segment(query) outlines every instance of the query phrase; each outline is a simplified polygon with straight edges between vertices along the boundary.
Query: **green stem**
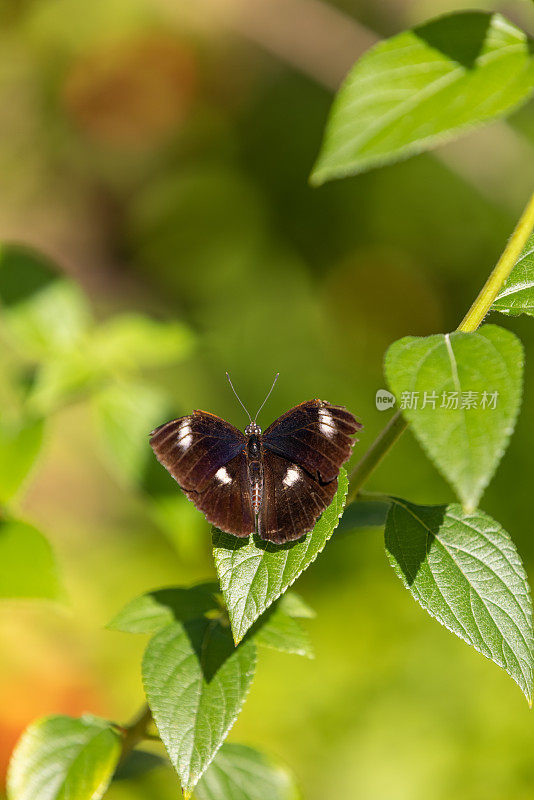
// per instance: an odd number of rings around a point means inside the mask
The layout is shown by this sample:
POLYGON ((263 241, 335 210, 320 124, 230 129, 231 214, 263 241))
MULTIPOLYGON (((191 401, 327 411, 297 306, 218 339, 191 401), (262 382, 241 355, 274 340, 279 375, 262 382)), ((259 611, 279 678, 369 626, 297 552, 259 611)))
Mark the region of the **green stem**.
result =
MULTIPOLYGON (((480 292, 457 329, 464 332, 474 332, 484 320, 503 284, 508 277, 534 228, 534 195, 533 193, 500 258, 480 292)), ((347 502, 354 502, 361 488, 374 470, 400 437, 408 425, 398 410, 350 473, 349 491, 347 502)))
POLYGON ((137 745, 139 742, 148 737, 147 730, 152 720, 152 713, 147 703, 141 709, 137 715, 129 725, 122 728, 123 738, 121 759, 121 763, 137 745))
POLYGON ((534 193, 529 201, 510 238, 499 260, 479 294, 457 329, 466 332, 474 332, 482 322, 489 311, 503 284, 510 274, 534 227, 534 193))

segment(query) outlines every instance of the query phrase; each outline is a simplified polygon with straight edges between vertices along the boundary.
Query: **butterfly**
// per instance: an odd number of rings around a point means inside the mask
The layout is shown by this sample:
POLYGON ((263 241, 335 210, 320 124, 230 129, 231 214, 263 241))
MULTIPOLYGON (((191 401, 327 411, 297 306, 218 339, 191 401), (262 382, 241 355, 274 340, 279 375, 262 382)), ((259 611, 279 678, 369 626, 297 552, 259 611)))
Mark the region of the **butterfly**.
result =
POLYGON ((273 390, 278 375, 253 421, 239 398, 227 373, 231 387, 251 420, 243 432, 214 414, 199 410, 159 426, 150 434, 150 444, 158 460, 169 472, 187 496, 214 526, 237 537, 248 537, 255 532, 261 539, 280 544, 298 539, 313 529, 318 518, 332 501, 337 489, 339 469, 350 457, 354 443, 353 436, 362 426, 346 408, 316 399, 301 403, 283 414, 262 433, 255 420, 273 390))

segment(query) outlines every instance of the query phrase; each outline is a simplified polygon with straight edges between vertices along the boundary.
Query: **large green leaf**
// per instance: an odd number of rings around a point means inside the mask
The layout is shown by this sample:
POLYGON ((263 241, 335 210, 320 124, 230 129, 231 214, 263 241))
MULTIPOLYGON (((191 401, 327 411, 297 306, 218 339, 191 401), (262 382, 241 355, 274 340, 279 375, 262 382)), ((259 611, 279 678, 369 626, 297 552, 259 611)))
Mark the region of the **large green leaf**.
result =
POLYGON ((101 447, 108 462, 119 478, 133 485, 141 485, 151 464, 155 460, 149 445, 149 435, 152 429, 169 418, 169 407, 167 397, 160 391, 147 384, 130 381, 113 383, 94 395, 92 401, 101 447))
POLYGON ((222 746, 214 761, 200 781, 194 795, 200 800, 297 800, 301 796, 291 775, 286 768, 272 760, 262 753, 249 747, 239 744, 227 743, 222 746))
POLYGON ((229 630, 218 621, 203 618, 182 623, 177 622, 167 626, 156 633, 150 642, 145 653, 142 670, 146 694, 158 731, 181 781, 183 793, 187 798, 210 763, 241 710, 253 678, 256 659, 256 648, 252 641, 244 642, 236 648, 229 630))
POLYGON ((0 427, 0 503, 4 504, 13 498, 20 489, 35 462, 41 448, 43 436, 43 420, 34 420, 14 429, 0 427))
POLYGON ((472 333, 440 334, 422 338, 406 337, 392 344, 386 355, 385 370, 389 384, 420 443, 441 472, 451 484, 467 509, 473 509, 491 478, 505 450, 514 427, 520 404, 522 388, 523 354, 521 344, 514 334, 497 326, 487 325, 472 333))
POLYGON ((490 309, 511 315, 527 314, 534 317, 534 234, 532 234, 508 278, 505 282, 490 309))
POLYGON ((0 303, 3 308, 2 318, 14 340, 22 346, 27 353, 34 357, 57 355, 78 345, 90 324, 90 314, 84 295, 75 283, 64 277, 46 257, 26 247, 12 245, 0 247, 0 303))
POLYGON ((441 17, 399 34, 373 47, 356 63, 335 99, 329 118, 321 151, 310 180, 316 185, 333 178, 356 174, 372 167, 392 162, 435 146, 477 126, 506 114, 528 99, 534 85, 534 72, 530 42, 526 34, 499 15, 470 11, 441 17))
POLYGON ((50 545, 44 536, 34 527, 24 522, 7 518, 0 521, 0 598, 36 598, 57 599, 61 595, 56 566, 50 545))
POLYGON ((312 531, 300 540, 286 545, 277 545, 263 541, 254 535, 247 541, 219 531, 213 531, 213 553, 221 587, 227 607, 235 641, 239 642, 257 619, 299 576, 315 559, 323 549, 337 526, 344 507, 348 484, 346 472, 341 469, 338 489, 333 501, 320 518, 312 531))
POLYGON ((419 604, 447 628, 501 667, 514 679, 531 703, 533 684, 533 654, 532 613, 529 588, 523 565, 510 536, 498 523, 482 511, 466 514, 457 503, 446 506, 419 506, 394 498, 387 519, 385 535, 386 549, 392 566, 419 604))
POLYGON ((153 591, 136 598, 127 604, 113 619, 108 625, 108 629, 134 633, 152 633, 175 621, 183 622, 201 617, 219 607, 215 596, 219 589, 218 584, 213 582, 194 585, 190 587, 171 587, 153 591))
POLYGON ((32 724, 24 733, 15 750, 10 764, 7 787, 9 800, 101 800, 110 782, 121 752, 120 736, 106 721, 91 717, 76 719, 64 716, 54 716, 42 719, 32 724))
POLYGON ((170 322, 154 320, 144 315, 130 313, 116 316, 101 324, 91 338, 90 349, 91 356, 97 360, 101 366, 111 371, 136 370, 142 368, 159 367, 179 361, 190 353, 192 345, 192 334, 186 326, 177 321, 170 322))

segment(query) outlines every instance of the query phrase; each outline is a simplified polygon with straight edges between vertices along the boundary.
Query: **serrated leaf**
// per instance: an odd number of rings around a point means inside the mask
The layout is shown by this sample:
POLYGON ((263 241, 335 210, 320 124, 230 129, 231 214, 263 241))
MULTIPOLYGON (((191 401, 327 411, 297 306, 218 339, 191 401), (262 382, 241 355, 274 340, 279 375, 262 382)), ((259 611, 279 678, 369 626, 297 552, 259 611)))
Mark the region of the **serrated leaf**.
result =
POLYGON ((174 623, 158 631, 150 642, 145 653, 142 670, 146 695, 157 727, 170 759, 180 778, 184 795, 187 799, 200 778, 209 765, 241 710, 253 678, 256 659, 256 649, 252 641, 247 641, 235 648, 229 629, 216 620, 198 619, 182 623, 174 623))
POLYGON ((505 314, 513 315, 526 314, 534 316, 534 234, 532 234, 508 278, 505 282, 491 307, 491 311, 498 311, 505 314))
POLYGON ((168 400, 162 392, 144 383, 129 381, 111 384, 93 396, 92 403, 101 446, 108 463, 120 479, 134 485, 141 485, 153 459, 153 455, 148 442, 149 432, 164 419, 168 418, 168 400))
POLYGON ((183 359, 191 352, 193 341, 192 333, 185 325, 176 321, 159 321, 140 314, 129 313, 116 316, 102 323, 95 332, 91 340, 90 347, 91 356, 97 360, 100 365, 111 371, 134 370, 145 368, 159 367, 175 363, 183 359))
POLYGON ((22 521, 7 518, 0 521, 0 598, 33 598, 56 599, 61 596, 57 570, 51 547, 45 537, 34 527, 22 521))
POLYGON ((218 753, 213 763, 200 781, 194 795, 199 800, 298 800, 300 795, 293 778, 287 769, 257 750, 240 744, 226 743, 218 753))
POLYGON ((215 596, 219 589, 218 584, 214 582, 207 582, 187 587, 171 587, 153 591, 136 598, 126 605, 113 619, 107 627, 113 630, 135 633, 152 633, 169 624, 176 621, 183 622, 201 617, 207 613, 218 608, 218 604, 215 596))
POLYGON ((423 338, 406 337, 392 344, 386 355, 385 370, 388 382, 418 440, 443 475, 451 484, 467 510, 475 508, 485 488, 493 475, 511 436, 519 409, 522 391, 523 353, 521 343, 514 334, 495 325, 486 325, 474 333, 440 334, 423 338), (407 406, 415 394, 418 408, 407 406), (456 397, 458 408, 447 408, 447 403, 455 404, 456 397), (434 404, 427 401, 435 393, 434 404), (471 401, 476 402, 476 407, 469 407, 471 401))
POLYGON ((254 535, 249 541, 215 530, 213 536, 213 553, 221 588, 227 607, 235 641, 240 642, 248 630, 260 616, 299 576, 315 559, 325 546, 337 526, 344 507, 348 484, 346 472, 342 468, 340 472, 338 489, 331 505, 325 510, 312 531, 300 540, 282 546, 263 541, 254 535))
POLYGON ((335 99, 327 125, 323 145, 311 178, 312 183, 317 185, 334 178, 356 174, 373 167, 393 162, 436 146, 465 132, 506 114, 529 98, 534 84, 534 72, 530 41, 525 33, 498 14, 468 11, 440 17, 377 44, 356 62, 335 99))
POLYGON ((308 633, 297 620, 284 611, 279 602, 271 607, 255 624, 249 631, 249 635, 253 637, 256 644, 285 653, 300 655, 311 659, 314 658, 314 652, 308 633))
POLYGON ((101 800, 110 782, 121 752, 121 744, 119 734, 104 721, 93 717, 77 719, 64 716, 54 716, 42 719, 32 724, 24 733, 15 750, 10 764, 7 787, 9 800, 101 800))
POLYGON ((395 571, 420 605, 447 628, 506 671, 516 682, 531 703, 533 683, 533 654, 532 613, 529 588, 523 565, 510 536, 498 523, 482 511, 466 514, 457 503, 446 506, 417 506, 406 501, 393 498, 386 525, 385 538, 387 554, 395 571))
POLYGON ((83 293, 75 283, 64 277, 46 257, 27 247, 16 245, 2 245, 0 249, 0 303, 3 308, 2 318, 14 339, 33 357, 56 355, 72 348, 80 342, 90 323, 90 313, 83 293))
POLYGON ((28 476, 41 449, 44 425, 41 419, 29 421, 15 429, 0 427, 0 503, 5 504, 15 496, 28 476))

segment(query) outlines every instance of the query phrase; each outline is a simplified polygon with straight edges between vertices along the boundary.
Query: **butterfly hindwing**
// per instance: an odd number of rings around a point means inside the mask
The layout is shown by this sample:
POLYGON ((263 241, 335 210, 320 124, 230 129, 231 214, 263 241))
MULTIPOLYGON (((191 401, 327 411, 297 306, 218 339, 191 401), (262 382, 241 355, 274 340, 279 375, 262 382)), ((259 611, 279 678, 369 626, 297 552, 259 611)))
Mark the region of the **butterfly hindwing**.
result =
POLYGON ((239 537, 249 536, 255 529, 255 521, 249 488, 246 453, 242 451, 233 459, 225 465, 220 467, 203 487, 202 491, 186 490, 186 494, 194 504, 205 516, 207 520, 218 528, 239 537))
POLYGON ((300 538, 306 533, 312 530, 318 518, 332 501, 337 489, 337 477, 325 484, 313 478, 305 469, 271 452, 266 451, 264 459, 263 470, 264 479, 263 488, 263 499, 258 520, 258 533, 261 538, 280 544, 300 538))
POLYGON ((262 437, 265 448, 304 468, 312 476, 316 476, 321 482, 326 483, 336 478, 342 465, 350 456, 354 442, 352 437, 361 427, 353 415, 341 406, 336 406, 320 400, 312 400, 300 404, 287 412, 270 425, 262 437))
POLYGON ((238 429, 215 415, 202 411, 195 411, 191 414, 169 422, 155 429, 151 434, 150 443, 153 450, 160 463, 168 470, 184 491, 201 492, 220 467, 227 464, 245 448, 246 440, 244 436, 238 429))

